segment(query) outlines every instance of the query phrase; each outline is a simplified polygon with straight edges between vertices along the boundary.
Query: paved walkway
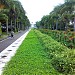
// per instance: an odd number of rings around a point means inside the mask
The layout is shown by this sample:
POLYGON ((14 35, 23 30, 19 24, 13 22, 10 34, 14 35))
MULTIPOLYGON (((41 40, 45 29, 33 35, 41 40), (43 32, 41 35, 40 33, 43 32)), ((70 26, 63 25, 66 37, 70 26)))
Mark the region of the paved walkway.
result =
MULTIPOLYGON (((17 49, 18 49, 22 42, 23 41, 30 30, 26 31, 28 32, 24 32, 26 33, 24 34, 14 42, 0 53, 0 75, 1 75, 4 67, 9 60, 10 62, 11 57, 15 55, 17 49)), ((7 40, 14 40, 14 38, 12 39, 5 39, 7 40)), ((2 42, 3 42, 3 41, 2 40, 2 42)), ((11 41, 9 41, 9 42, 10 42, 11 41)))
POLYGON ((8 37, 4 39, 1 40, 0 38, 0 52, 4 50, 6 48, 16 40, 26 32, 27 30, 23 31, 22 31, 18 33, 17 32, 15 36, 14 34, 14 38, 8 37))

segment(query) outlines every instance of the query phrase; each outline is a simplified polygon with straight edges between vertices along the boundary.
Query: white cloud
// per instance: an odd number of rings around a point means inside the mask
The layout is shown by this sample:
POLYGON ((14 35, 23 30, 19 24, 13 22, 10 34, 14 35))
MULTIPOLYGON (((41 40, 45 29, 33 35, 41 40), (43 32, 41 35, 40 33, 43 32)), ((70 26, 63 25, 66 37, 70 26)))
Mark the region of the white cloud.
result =
POLYGON ((64 0, 19 0, 22 4, 24 8, 27 13, 28 19, 29 17, 30 22, 35 22, 41 19, 42 17, 43 16, 48 14, 53 10, 54 6, 58 5, 60 3, 64 3, 64 0))

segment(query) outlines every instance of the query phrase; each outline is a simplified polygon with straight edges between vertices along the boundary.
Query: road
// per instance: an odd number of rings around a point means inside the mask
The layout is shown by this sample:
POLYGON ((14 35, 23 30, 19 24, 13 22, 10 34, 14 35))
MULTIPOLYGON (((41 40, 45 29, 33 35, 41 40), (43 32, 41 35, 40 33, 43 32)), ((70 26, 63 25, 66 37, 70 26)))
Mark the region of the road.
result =
POLYGON ((15 41, 27 31, 27 30, 23 31, 22 31, 18 33, 15 35, 14 34, 14 38, 8 37, 5 39, 1 41, 0 42, 0 53, 2 51, 15 41))

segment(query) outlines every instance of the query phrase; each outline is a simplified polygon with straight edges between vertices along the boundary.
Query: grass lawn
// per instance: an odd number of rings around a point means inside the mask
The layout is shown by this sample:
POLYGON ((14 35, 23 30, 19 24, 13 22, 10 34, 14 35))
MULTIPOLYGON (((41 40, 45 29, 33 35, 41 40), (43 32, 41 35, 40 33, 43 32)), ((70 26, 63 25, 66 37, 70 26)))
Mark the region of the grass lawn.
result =
POLYGON ((40 42, 39 41, 39 40, 36 35, 34 31, 32 29, 29 34, 28 34, 26 38, 21 45, 17 51, 16 55, 13 57, 12 58, 8 63, 4 69, 3 75, 59 75, 57 71, 54 70, 50 63, 50 59, 49 59, 47 54, 44 50, 44 48, 40 42))

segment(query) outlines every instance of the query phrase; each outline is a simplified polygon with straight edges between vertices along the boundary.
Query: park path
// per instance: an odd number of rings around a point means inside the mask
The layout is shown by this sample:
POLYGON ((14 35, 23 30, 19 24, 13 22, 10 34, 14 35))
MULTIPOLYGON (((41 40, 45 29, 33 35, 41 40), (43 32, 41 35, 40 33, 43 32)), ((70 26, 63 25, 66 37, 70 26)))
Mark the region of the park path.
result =
POLYGON ((26 33, 27 30, 19 32, 15 35, 14 34, 14 38, 8 37, 2 40, 0 38, 0 52, 1 52, 11 44, 15 41, 25 33, 26 33))

